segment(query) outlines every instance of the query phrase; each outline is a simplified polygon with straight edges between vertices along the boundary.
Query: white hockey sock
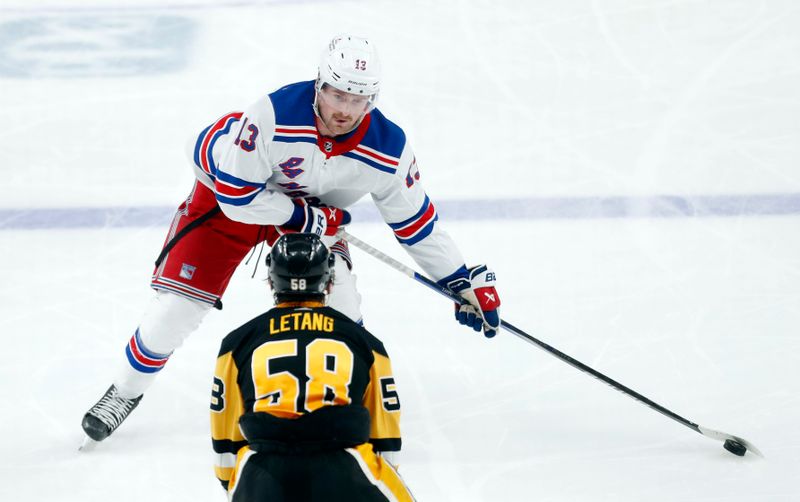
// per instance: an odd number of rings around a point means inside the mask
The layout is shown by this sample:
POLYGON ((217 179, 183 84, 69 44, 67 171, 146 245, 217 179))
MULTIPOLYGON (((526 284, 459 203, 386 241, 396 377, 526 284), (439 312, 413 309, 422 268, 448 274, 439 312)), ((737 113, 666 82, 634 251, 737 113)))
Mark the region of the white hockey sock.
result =
POLYGON ((148 306, 141 324, 129 341, 125 351, 125 362, 118 372, 114 382, 120 395, 127 398, 134 398, 142 394, 152 383, 157 375, 163 368, 170 356, 199 325, 211 306, 167 292, 159 292, 148 306))

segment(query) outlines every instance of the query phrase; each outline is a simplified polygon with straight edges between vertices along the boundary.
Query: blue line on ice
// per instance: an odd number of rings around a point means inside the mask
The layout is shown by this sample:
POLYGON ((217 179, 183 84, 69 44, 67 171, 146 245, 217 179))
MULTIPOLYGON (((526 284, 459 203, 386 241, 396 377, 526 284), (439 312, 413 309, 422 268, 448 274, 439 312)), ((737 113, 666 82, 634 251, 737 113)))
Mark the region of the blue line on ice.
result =
MULTIPOLYGON (((441 200, 435 206, 444 221, 565 219, 664 218, 766 216, 789 215, 800 215, 800 193, 774 193, 764 194, 679 196, 675 195, 650 196, 539 197, 531 198, 441 200)), ((27 230, 51 229, 122 228, 160 226, 169 224, 178 204, 174 206, 101 207, 0 209, 0 230, 19 229, 27 230)), ((350 208, 355 222, 381 222, 379 214, 371 203, 360 203, 350 208)))

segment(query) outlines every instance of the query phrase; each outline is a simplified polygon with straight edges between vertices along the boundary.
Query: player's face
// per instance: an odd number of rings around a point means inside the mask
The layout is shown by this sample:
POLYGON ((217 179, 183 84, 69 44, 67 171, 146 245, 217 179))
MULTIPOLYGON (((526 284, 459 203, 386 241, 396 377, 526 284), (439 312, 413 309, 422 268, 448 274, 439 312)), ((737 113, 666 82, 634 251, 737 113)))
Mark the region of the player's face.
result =
POLYGON ((324 132, 334 136, 344 134, 354 129, 368 109, 371 97, 352 94, 324 85, 318 94, 318 109, 324 125, 329 130, 324 132))

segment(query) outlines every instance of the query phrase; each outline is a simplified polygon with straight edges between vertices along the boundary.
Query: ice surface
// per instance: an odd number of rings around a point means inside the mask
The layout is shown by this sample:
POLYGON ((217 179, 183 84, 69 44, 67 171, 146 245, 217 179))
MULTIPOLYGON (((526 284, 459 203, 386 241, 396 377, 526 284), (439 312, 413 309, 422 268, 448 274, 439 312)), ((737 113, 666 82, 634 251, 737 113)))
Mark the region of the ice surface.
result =
MULTIPOLYGON (((387 73, 379 107, 406 129, 420 163, 422 179, 469 263, 488 262, 498 273, 504 316, 513 324, 696 423, 747 438, 765 453, 766 459, 733 456, 714 442, 672 421, 506 333, 488 341, 451 323, 449 303, 361 252, 353 251, 366 321, 391 352, 403 405, 404 451, 400 471, 420 501, 800 501, 800 202, 800 9, 790 1, 518 1, 361 2, 349 1, 106 2, 9 0, 0 5, 0 188, 0 323, 2 336, 0 500, 43 501, 225 500, 211 469, 207 398, 218 344, 224 334, 269 306, 269 294, 253 264, 238 269, 219 312, 214 312, 175 355, 136 411, 117 433, 89 454, 79 454, 81 414, 104 392, 151 292, 147 283, 172 210, 190 190, 192 175, 182 150, 185 141, 217 116, 244 106, 286 82, 314 78, 317 51, 332 34, 349 29, 375 38, 387 73)), ((412 264, 383 224, 365 207, 350 232, 406 263, 412 264)))

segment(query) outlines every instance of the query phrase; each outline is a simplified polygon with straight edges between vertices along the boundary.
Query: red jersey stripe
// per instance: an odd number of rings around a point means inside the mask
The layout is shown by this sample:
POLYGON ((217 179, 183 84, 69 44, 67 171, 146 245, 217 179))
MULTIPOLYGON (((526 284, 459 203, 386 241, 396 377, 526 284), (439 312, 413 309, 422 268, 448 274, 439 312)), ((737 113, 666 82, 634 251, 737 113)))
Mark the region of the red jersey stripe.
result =
POLYGON ((379 161, 389 164, 393 166, 398 166, 400 162, 392 159, 367 150, 359 145, 353 150, 361 154, 372 158, 379 161))
POLYGON ((420 218, 403 228, 394 231, 395 235, 401 238, 408 238, 412 236, 426 225, 432 221, 436 214, 436 211, 434 206, 431 202, 420 218))
POLYGON ((206 135, 201 145, 200 152, 200 158, 203 170, 209 174, 212 174, 208 160, 212 152, 209 151, 209 145, 215 134, 220 130, 226 127, 228 120, 233 119, 239 120, 242 116, 242 112, 233 112, 226 115, 219 119, 211 128, 206 135))

